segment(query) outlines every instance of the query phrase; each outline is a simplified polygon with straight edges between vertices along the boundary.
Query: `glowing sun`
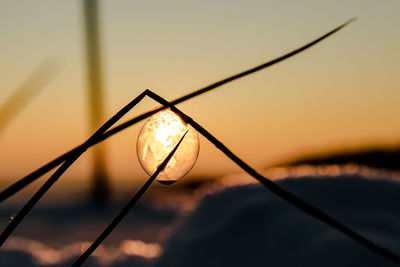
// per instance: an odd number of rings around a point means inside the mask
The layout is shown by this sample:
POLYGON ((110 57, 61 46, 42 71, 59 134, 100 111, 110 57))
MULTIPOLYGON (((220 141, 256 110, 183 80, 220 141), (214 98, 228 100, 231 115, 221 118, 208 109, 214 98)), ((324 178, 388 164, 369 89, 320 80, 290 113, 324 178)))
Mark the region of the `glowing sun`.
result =
POLYGON ((187 174, 194 165, 197 159, 199 151, 199 139, 196 131, 190 125, 186 123, 170 109, 166 109, 157 113, 148 119, 142 128, 138 136, 137 143, 137 155, 140 163, 144 170, 151 176, 157 168, 173 149, 185 132, 188 131, 182 142, 165 168, 156 178, 160 183, 167 184, 173 183, 187 174))

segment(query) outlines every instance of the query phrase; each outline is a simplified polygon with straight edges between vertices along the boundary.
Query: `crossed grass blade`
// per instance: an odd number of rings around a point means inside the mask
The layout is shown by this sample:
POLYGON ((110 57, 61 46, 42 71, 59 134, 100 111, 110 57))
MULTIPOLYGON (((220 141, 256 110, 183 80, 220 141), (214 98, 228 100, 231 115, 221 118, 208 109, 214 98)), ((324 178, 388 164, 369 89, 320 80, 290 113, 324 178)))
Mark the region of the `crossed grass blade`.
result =
POLYGON ((188 131, 186 131, 170 153, 159 166, 155 172, 151 176, 141 188, 133 197, 109 225, 99 236, 83 254, 78 258, 72 266, 74 267, 81 266, 86 260, 97 248, 114 229, 119 223, 128 213, 156 178, 160 172, 164 169, 176 151, 186 135, 188 131))
POLYGON ((44 195, 59 178, 85 151, 89 148, 92 141, 98 139, 106 131, 111 127, 145 97, 146 93, 147 92, 143 92, 124 107, 105 123, 77 150, 64 161, 64 162, 56 171, 38 190, 28 201, 6 227, 0 236, 0 248, 12 233, 34 206, 44 195))
POLYGON ((382 247, 365 237, 350 228, 317 208, 281 187, 266 177, 260 174, 254 169, 242 160, 231 151, 227 147, 204 128, 169 102, 158 95, 148 90, 147 95, 164 106, 169 108, 177 114, 182 117, 183 120, 189 124, 195 129, 216 147, 247 173, 258 181, 275 195, 284 200, 293 206, 299 209, 306 214, 326 224, 347 236, 374 253, 382 256, 391 261, 400 265, 400 256, 386 248, 382 247))
MULTIPOLYGON (((193 91, 193 92, 176 99, 171 102, 171 104, 176 105, 214 89, 228 83, 251 74, 258 71, 283 61, 295 55, 300 53, 325 39, 343 28, 356 19, 357 18, 353 18, 316 39, 308 43, 303 46, 272 60, 242 72, 219 81, 200 89, 193 91)), ((84 144, 80 145, 51 161, 24 177, 15 182, 0 193, 0 203, 7 199, 43 175, 62 163, 82 148, 84 144)), ((153 110, 142 114, 120 125, 119 125, 103 134, 102 137, 94 141, 90 142, 90 147, 121 131, 134 124, 151 116, 164 108, 164 106, 153 110)))
MULTIPOLYGON (((270 62, 261 65, 249 70, 233 76, 187 95, 170 103, 159 96, 147 90, 144 93, 164 105, 164 106, 141 115, 107 132, 105 132, 134 106, 124 110, 126 107, 115 115, 108 121, 91 137, 86 142, 36 171, 43 171, 50 166, 55 164, 54 161, 64 162, 61 166, 46 182, 25 205, 0 236, 0 244, 1 246, 25 216, 58 179, 75 161, 89 147, 105 139, 139 121, 150 116, 163 109, 169 107, 180 115, 190 124, 218 148, 223 152, 244 170, 269 189, 273 193, 280 197, 309 215, 317 219, 322 221, 356 241, 371 251, 381 255, 394 262, 400 264, 400 257, 390 251, 375 244, 311 205, 281 188, 276 184, 259 174, 252 168, 234 154, 225 146, 197 123, 174 107, 174 105, 206 92, 231 81, 245 76, 271 65, 279 62, 302 51, 324 39, 345 26, 353 20, 351 20, 303 47, 270 62)), ((141 98, 138 102, 143 98, 143 93, 137 97, 141 98)), ((38 177, 30 176, 33 180, 38 177)))
MULTIPOLYGON (((400 264, 400 257, 396 254, 389 250, 376 244, 372 241, 361 235, 347 226, 305 201, 281 187, 266 177, 263 176, 237 156, 209 132, 190 117, 177 108, 169 102, 157 94, 147 89, 144 93, 149 97, 161 104, 165 108, 169 108, 195 129, 216 147, 246 172, 268 189, 274 194, 306 214, 324 223, 347 236, 362 246, 374 253, 382 256, 395 263, 400 264)), ((78 259, 73 266, 81 266, 86 260, 113 230, 134 205, 140 197, 155 179, 153 174, 146 183, 128 204, 110 224, 96 240, 78 259)))

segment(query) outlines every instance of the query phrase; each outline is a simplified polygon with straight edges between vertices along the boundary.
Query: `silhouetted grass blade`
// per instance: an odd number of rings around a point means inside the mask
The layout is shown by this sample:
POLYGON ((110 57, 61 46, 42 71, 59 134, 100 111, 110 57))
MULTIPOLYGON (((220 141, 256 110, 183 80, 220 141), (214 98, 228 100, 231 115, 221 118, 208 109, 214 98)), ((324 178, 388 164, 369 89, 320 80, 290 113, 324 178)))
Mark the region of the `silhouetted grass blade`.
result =
POLYGON ((22 220, 28 213, 33 207, 43 196, 58 179, 75 161, 79 158, 81 154, 85 152, 92 142, 97 139, 107 130, 113 125, 123 116, 128 112, 138 103, 146 96, 146 92, 144 92, 138 96, 124 107, 99 128, 85 143, 72 153, 62 165, 57 170, 39 189, 32 197, 23 207, 14 218, 7 226, 0 236, 0 248, 22 220))
MULTIPOLYGON (((172 101, 171 104, 176 105, 190 99, 223 85, 275 64, 283 61, 295 55, 300 53, 323 40, 346 26, 356 19, 354 18, 341 25, 311 42, 293 51, 260 65, 222 80, 183 96, 172 101)), ((69 151, 24 177, 7 188, 0 193, 0 203, 31 183, 41 176, 60 164, 73 154, 84 146, 84 144, 82 144, 69 151)), ((136 117, 111 129, 102 135, 102 137, 90 143, 91 146, 96 144, 127 128, 136 123, 153 115, 165 107, 161 107, 154 110, 147 112, 136 117)))
POLYGON ((147 95, 164 106, 169 108, 180 116, 181 116, 184 121, 189 124, 239 166, 246 172, 257 180, 266 187, 274 194, 291 204, 305 213, 321 221, 339 231, 371 251, 384 257, 400 265, 400 256, 387 249, 380 246, 351 229, 337 220, 318 209, 312 205, 280 187, 280 186, 260 174, 228 149, 223 143, 218 140, 205 129, 191 118, 182 112, 162 97, 150 91, 147 94, 147 95))
POLYGON ((160 172, 164 169, 176 151, 186 135, 188 131, 186 131, 181 138, 174 148, 159 166, 156 171, 147 181, 143 186, 134 196, 109 225, 103 232, 81 256, 77 260, 72 266, 76 267, 82 265, 86 260, 107 237, 127 214, 136 203, 156 178, 160 172))
MULTIPOLYGON (((339 231, 371 251, 384 257, 400 265, 400 257, 391 251, 376 244, 313 206, 305 201, 285 190, 267 178, 261 175, 232 152, 222 143, 213 136, 205 129, 175 107, 175 105, 227 83, 245 76, 267 67, 284 60, 312 46, 341 29, 354 20, 352 19, 310 43, 276 59, 230 77, 170 102, 167 101, 153 92, 146 90, 116 114, 96 131, 86 142, 49 163, 11 186, 0 194, 0 199, 3 200, 10 196, 40 176, 36 176, 44 173, 63 162, 59 169, 53 174, 23 207, 6 228, 0 236, 0 246, 4 243, 13 231, 33 207, 59 178, 89 147, 102 141, 116 133, 148 117, 165 108, 170 108, 180 116, 246 172, 256 179, 273 193, 305 213, 321 221, 339 231), (113 125, 147 95, 164 106, 143 114, 110 130, 113 125)), ((164 168, 184 138, 187 132, 186 132, 175 147, 145 184, 131 200, 128 204, 92 245, 77 261, 73 266, 80 266, 111 232, 134 205, 147 189, 157 176, 164 168)))

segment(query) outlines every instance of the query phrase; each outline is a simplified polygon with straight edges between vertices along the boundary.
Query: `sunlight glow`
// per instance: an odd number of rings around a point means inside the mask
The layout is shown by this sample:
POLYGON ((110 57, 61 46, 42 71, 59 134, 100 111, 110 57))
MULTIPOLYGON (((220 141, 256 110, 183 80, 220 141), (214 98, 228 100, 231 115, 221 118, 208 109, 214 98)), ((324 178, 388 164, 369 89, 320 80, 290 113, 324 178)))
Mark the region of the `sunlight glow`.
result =
POLYGON ((183 134, 188 130, 188 132, 178 149, 169 162, 165 169, 158 175, 157 180, 162 183, 168 184, 172 183, 181 178, 193 167, 197 159, 199 151, 199 141, 197 133, 191 126, 187 124, 171 110, 167 109, 156 114, 149 119, 144 125, 139 134, 137 142, 137 154, 140 163, 146 172, 151 175, 155 172, 157 168, 168 155, 179 141, 183 134))

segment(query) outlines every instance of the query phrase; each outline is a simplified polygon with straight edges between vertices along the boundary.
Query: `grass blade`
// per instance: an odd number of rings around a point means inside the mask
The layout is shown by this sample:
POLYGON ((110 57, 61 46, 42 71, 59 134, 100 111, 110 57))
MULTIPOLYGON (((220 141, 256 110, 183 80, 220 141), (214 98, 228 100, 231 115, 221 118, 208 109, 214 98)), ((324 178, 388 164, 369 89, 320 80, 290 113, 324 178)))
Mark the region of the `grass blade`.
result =
POLYGON ((306 214, 332 227, 358 243, 372 252, 378 254, 395 263, 400 264, 400 256, 385 248, 378 245, 361 235, 327 214, 293 194, 287 191, 272 181, 258 173, 258 172, 247 164, 226 147, 223 143, 218 140, 204 128, 174 106, 160 96, 150 91, 148 91, 147 95, 164 106, 169 108, 181 117, 185 122, 189 124, 201 134, 241 168, 247 173, 253 177, 272 192, 274 194, 302 211, 306 214))
POLYGON ((44 195, 50 188, 59 178, 89 147, 91 142, 99 137, 137 104, 145 97, 146 91, 138 96, 124 107, 105 123, 101 127, 77 150, 69 157, 67 159, 60 167, 39 189, 10 222, 0 236, 0 248, 20 223, 30 211, 34 206, 44 195))
MULTIPOLYGON (((172 101, 171 104, 176 105, 183 102, 230 82, 248 75, 283 61, 295 55, 300 53, 325 39, 326 38, 340 30, 355 20, 355 17, 311 42, 295 50, 265 63, 217 82, 195 91, 172 101)), ((5 189, 0 194, 0 203, 7 199, 37 179, 63 162, 69 157, 84 146, 84 143, 78 146, 46 164, 33 172, 22 178, 5 189)), ((165 107, 161 107, 142 114, 124 123, 113 128, 102 135, 102 137, 90 143, 91 147, 92 146, 135 124, 140 121, 145 119, 153 115, 165 107)))
POLYGON ((158 175, 166 166, 174 154, 186 135, 188 131, 186 131, 181 138, 177 144, 174 148, 165 159, 159 166, 156 171, 147 181, 128 203, 114 219, 104 231, 99 236, 92 244, 77 260, 72 266, 74 267, 81 266, 86 260, 97 248, 114 229, 119 223, 128 213, 148 188, 158 175))
POLYGON ((32 74, 24 81, 22 85, 15 90, 0 106, 0 135, 9 124, 39 93, 45 86, 55 75, 58 70, 57 66, 52 62, 50 60, 46 60, 32 72, 32 74))

